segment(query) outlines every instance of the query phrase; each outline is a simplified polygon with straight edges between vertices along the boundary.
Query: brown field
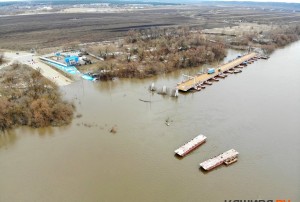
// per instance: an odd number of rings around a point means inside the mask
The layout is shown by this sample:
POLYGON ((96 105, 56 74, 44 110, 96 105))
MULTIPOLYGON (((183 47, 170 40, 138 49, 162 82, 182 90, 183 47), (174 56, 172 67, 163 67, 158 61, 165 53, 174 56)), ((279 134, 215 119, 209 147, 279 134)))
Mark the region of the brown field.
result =
POLYGON ((239 25, 243 22, 250 23, 275 25, 286 24, 299 24, 300 20, 300 16, 299 12, 283 11, 278 9, 274 10, 265 10, 258 8, 207 6, 170 6, 165 8, 161 7, 149 9, 115 13, 58 13, 27 15, 18 15, 14 16, 0 17, 0 48, 20 50, 27 50, 32 48, 39 49, 90 42, 108 40, 123 36, 131 29, 143 29, 153 27, 163 27, 192 26, 204 29, 221 28, 239 25))

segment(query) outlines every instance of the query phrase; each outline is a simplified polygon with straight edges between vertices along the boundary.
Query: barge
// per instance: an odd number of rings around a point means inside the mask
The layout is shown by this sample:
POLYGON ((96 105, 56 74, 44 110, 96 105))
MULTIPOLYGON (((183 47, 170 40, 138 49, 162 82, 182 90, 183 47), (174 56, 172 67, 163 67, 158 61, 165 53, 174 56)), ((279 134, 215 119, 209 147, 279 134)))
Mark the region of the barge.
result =
POLYGON ((211 80, 219 82, 218 81, 220 80, 218 78, 214 77, 212 78, 211 79, 211 80))
POLYGON ((176 150, 175 149, 175 154, 176 154, 182 157, 186 155, 198 147, 203 143, 206 141, 207 137, 201 134, 197 136, 190 141, 185 144, 176 150))
POLYGON ((238 70, 234 70, 235 75, 237 73, 241 73, 243 71, 240 69, 236 69, 238 70))
POLYGON ((201 91, 202 87, 201 89, 201 85, 198 85, 194 86, 194 89, 198 91, 201 91))
POLYGON ((200 168, 202 168, 207 171, 212 169, 224 163, 225 165, 229 165, 237 161, 238 155, 239 154, 236 150, 232 149, 231 149, 213 158, 207 160, 201 163, 200 164, 200 168))
POLYGON ((212 85, 212 82, 208 81, 205 81, 204 84, 208 85, 212 85))
POLYGON ((227 75, 223 73, 220 74, 216 76, 219 76, 217 77, 223 78, 227 77, 227 75))
POLYGON ((224 73, 228 73, 232 74, 235 73, 231 70, 228 70, 224 73))
POLYGON ((269 56, 262 56, 259 58, 267 60, 268 58, 269 60, 269 56))

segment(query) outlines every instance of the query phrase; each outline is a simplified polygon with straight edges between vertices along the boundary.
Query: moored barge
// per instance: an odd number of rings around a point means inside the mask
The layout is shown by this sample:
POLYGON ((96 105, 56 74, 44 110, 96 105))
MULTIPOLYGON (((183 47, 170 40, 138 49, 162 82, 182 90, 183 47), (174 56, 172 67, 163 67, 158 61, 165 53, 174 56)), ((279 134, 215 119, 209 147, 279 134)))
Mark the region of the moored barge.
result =
POLYGON ((198 147, 203 143, 206 141, 207 137, 201 134, 199 135, 176 150, 175 151, 176 154, 182 157, 186 155, 198 147))
POLYGON ((212 169, 224 163, 224 164, 229 165, 237 161, 238 155, 239 154, 236 150, 232 149, 231 149, 213 158, 207 160, 201 163, 200 162, 200 167, 207 171, 212 169))

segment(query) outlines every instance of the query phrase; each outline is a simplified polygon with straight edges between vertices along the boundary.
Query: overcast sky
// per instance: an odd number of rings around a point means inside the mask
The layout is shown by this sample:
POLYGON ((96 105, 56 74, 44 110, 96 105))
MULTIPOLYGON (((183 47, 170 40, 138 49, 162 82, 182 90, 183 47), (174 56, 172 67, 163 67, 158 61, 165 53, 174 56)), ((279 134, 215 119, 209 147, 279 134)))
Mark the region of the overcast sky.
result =
MULTIPOLYGON (((241 1, 245 1, 260 2, 281 2, 296 3, 300 3, 300 0, 238 0, 241 1)), ((235 0, 229 0, 232 1, 237 1, 235 0)))
MULTIPOLYGON (((296 3, 300 3, 300 0, 237 0, 240 1, 246 1, 261 2, 281 2, 296 3)), ((0 2, 16 1, 25 1, 23 0, 0 0, 0 2)), ((172 0, 167 0, 164 2, 172 2, 172 0)), ((236 0, 228 0, 231 1, 238 1, 236 0)), ((157 1, 158 0, 153 0, 153 2, 157 1)), ((162 2, 164 1, 160 0, 158 1, 162 2)), ((184 0, 182 1, 184 4, 184 0)), ((194 0, 195 2, 198 0, 194 0)), ((200 3, 201 0, 199 0, 200 3)), ((218 1, 220 0, 216 0, 218 1)))

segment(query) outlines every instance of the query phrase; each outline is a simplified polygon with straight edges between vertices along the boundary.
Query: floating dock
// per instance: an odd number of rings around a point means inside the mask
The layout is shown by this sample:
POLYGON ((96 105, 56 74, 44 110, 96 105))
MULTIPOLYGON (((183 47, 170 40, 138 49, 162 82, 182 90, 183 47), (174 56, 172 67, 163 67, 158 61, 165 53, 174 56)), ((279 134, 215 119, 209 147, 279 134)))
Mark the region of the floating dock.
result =
POLYGON ((207 160, 201 163, 200 162, 200 167, 201 167, 205 170, 210 170, 224 163, 224 164, 229 165, 237 161, 238 154, 239 154, 236 150, 232 149, 230 150, 225 152, 213 158, 207 160))
POLYGON ((238 58, 230 62, 216 68, 216 72, 211 74, 202 74, 191 77, 189 79, 182 82, 177 85, 177 89, 181 91, 187 91, 193 88, 196 84, 200 83, 204 83, 204 82, 212 79, 225 72, 229 70, 233 70, 233 68, 238 66, 241 65, 247 65, 247 61, 251 59, 256 57, 258 55, 257 54, 253 52, 238 58))
POLYGON ((186 155, 191 152, 191 151, 195 149, 203 143, 205 142, 207 137, 201 134, 199 135, 176 150, 175 151, 176 154, 182 157, 186 155))

